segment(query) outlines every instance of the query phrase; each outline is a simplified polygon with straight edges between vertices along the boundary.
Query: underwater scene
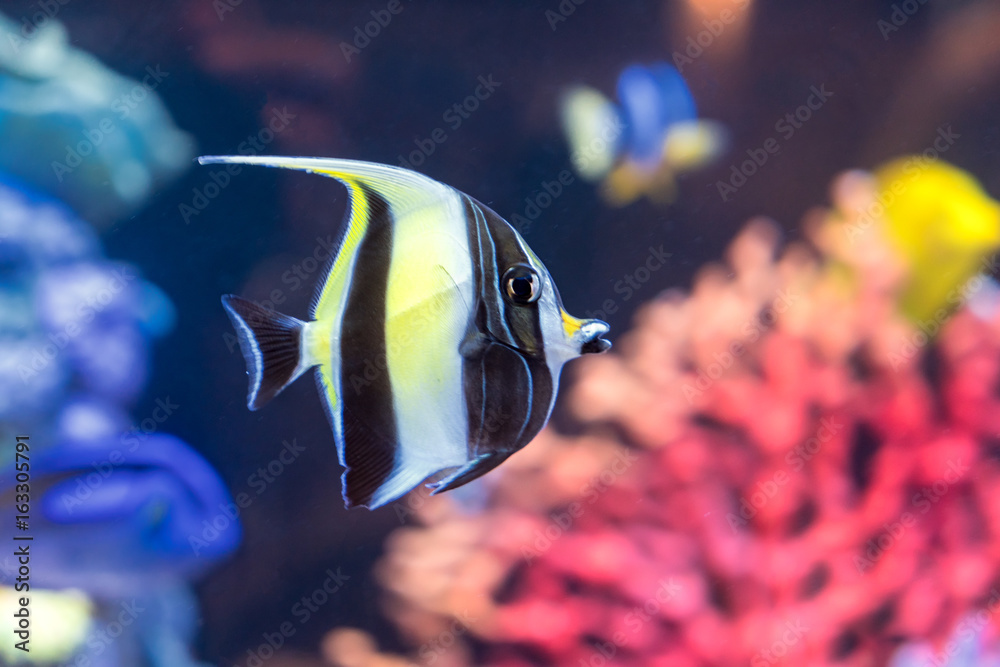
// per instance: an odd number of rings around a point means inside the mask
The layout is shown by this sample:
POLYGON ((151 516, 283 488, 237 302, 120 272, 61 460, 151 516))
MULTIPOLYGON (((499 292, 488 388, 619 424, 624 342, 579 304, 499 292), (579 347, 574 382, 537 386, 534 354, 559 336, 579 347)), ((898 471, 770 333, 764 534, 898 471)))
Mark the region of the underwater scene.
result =
POLYGON ((1000 62, 1000 4, 992 0, 437 0, 2 0, 0 13, 0 665, 51 667, 1000 667, 1000 62))

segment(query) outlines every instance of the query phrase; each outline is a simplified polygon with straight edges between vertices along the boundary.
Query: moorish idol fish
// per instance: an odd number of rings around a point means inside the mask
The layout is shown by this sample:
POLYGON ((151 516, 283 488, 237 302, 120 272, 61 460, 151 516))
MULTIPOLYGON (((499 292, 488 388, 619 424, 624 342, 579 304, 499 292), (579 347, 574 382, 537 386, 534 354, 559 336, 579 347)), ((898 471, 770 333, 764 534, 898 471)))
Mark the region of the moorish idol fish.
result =
POLYGON ((236 296, 223 296, 223 304, 237 332, 250 377, 248 408, 259 409, 309 368, 317 367, 318 386, 333 430, 343 474, 343 494, 346 506, 380 507, 429 479, 433 494, 454 489, 490 471, 530 441, 547 422, 555 401, 562 364, 582 354, 608 350, 606 322, 573 318, 565 311, 551 275, 517 232, 495 212, 469 196, 418 173, 401 168, 352 160, 290 157, 232 156, 198 158, 201 164, 242 163, 301 170, 338 179, 349 189, 350 207, 341 244, 314 303, 309 322, 279 314, 236 296))
POLYGON ((618 106, 592 87, 576 86, 567 91, 561 102, 562 125, 571 149, 573 166, 584 179, 594 181, 603 180, 602 194, 613 204, 627 204, 644 194, 656 199, 671 201, 675 195, 677 174, 702 166, 722 152, 725 142, 725 131, 719 123, 698 119, 695 101, 681 74, 672 65, 658 63, 650 66, 634 65, 627 67, 620 75, 617 86, 618 106))

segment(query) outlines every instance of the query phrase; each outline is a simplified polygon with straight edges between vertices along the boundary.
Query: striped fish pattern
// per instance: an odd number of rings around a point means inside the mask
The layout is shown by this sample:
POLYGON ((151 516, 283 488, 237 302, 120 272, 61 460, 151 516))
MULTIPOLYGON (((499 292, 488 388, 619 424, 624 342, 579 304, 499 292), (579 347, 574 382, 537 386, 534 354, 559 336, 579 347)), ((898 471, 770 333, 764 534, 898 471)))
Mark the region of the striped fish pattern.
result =
POLYGON ((554 406, 562 364, 582 354, 609 349, 604 321, 575 319, 565 311, 551 275, 517 232, 495 212, 467 195, 413 171, 379 164, 341 159, 244 156, 199 158, 201 164, 242 163, 301 170, 338 179, 348 188, 350 203, 343 239, 306 322, 279 314, 233 295, 223 296, 223 304, 237 332, 250 377, 248 407, 256 411, 311 367, 316 368, 317 381, 335 437, 340 463, 344 466, 343 493, 346 505, 377 508, 428 480, 434 494, 456 488, 488 472, 528 443, 546 423, 554 406))

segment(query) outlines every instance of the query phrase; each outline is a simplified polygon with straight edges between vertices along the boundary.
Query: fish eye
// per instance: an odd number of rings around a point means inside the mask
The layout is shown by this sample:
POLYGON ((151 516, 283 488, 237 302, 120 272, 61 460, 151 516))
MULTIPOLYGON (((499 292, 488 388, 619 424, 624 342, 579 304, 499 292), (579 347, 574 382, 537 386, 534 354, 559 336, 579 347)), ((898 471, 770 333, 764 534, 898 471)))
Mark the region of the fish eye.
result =
POLYGON ((507 298, 512 302, 518 305, 526 305, 534 302, 539 298, 541 285, 537 271, 526 265, 515 265, 507 270, 504 274, 502 281, 503 290, 507 298))

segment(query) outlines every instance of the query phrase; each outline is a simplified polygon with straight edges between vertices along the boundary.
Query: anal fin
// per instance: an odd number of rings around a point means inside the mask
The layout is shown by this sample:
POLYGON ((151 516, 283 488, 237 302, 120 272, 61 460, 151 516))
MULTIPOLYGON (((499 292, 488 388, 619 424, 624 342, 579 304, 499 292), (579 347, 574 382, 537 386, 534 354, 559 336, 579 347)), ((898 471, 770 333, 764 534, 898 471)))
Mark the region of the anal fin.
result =
POLYGON ((374 500, 391 476, 395 466, 397 446, 396 442, 385 437, 357 418, 348 407, 342 412, 343 430, 342 461, 347 467, 342 476, 344 498, 348 507, 363 506, 372 509, 383 503, 376 503, 374 500))

